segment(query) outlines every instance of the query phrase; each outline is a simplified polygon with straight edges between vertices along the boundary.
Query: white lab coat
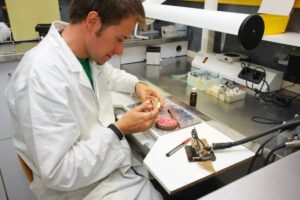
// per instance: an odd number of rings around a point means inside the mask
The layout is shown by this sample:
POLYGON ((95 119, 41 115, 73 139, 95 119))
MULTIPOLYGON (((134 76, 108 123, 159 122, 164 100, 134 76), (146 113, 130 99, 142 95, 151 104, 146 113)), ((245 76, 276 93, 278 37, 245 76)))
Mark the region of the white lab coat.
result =
POLYGON ((160 195, 148 180, 146 170, 140 166, 139 172, 147 177, 142 177, 135 174, 131 167, 133 165, 140 165, 131 154, 131 151, 126 139, 120 141, 110 129, 106 128, 108 124, 114 121, 113 106, 110 91, 112 90, 133 93, 138 79, 130 74, 114 68, 108 63, 101 65, 91 63, 95 93, 80 63, 61 37, 59 31, 67 25, 62 22, 54 22, 51 27, 47 36, 34 48, 25 54, 11 80, 7 88, 6 93, 15 131, 13 140, 19 154, 34 172, 34 180, 30 186, 39 199, 46 200, 75 199, 161 199, 160 195))

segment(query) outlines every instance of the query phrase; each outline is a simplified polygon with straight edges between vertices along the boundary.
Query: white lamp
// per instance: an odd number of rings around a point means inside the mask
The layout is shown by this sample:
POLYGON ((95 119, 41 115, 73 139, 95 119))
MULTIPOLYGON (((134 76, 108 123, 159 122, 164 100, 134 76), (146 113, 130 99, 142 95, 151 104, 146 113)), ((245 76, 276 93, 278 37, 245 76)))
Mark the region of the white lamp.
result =
POLYGON ((166 21, 207 29, 231 34, 237 35, 240 43, 243 48, 247 50, 250 50, 256 47, 260 42, 263 36, 264 28, 264 23, 262 18, 258 15, 253 15, 237 13, 218 11, 200 9, 165 5, 160 4, 165 0, 145 0, 143 4, 145 11, 146 17, 166 21))

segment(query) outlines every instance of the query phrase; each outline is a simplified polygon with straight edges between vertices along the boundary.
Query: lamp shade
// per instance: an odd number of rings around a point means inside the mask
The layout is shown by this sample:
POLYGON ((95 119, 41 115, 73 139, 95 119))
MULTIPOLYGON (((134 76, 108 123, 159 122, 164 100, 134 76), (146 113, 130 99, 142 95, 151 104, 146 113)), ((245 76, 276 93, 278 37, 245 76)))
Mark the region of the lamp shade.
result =
POLYGON ((190 26, 201 28, 237 35, 240 43, 243 48, 247 50, 250 50, 256 47, 260 42, 263 36, 264 28, 264 23, 262 18, 258 15, 253 15, 220 11, 207 10, 195 8, 180 7, 178 6, 162 5, 158 3, 152 3, 146 0, 143 4, 145 11, 146 17, 167 21, 175 23, 184 24, 190 26))

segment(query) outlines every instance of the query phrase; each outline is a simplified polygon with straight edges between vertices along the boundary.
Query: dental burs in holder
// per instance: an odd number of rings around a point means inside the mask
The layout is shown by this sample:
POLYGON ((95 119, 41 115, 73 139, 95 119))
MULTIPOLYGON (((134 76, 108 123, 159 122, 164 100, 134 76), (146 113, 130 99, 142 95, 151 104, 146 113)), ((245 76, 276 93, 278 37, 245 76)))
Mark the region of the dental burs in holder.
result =
POLYGON ((206 139, 199 139, 195 128, 193 128, 191 134, 192 136, 191 141, 191 145, 187 145, 186 144, 185 149, 187 156, 187 157, 190 162, 194 162, 201 161, 199 162, 210 161, 215 161, 216 159, 215 155, 212 148, 208 146, 206 139))

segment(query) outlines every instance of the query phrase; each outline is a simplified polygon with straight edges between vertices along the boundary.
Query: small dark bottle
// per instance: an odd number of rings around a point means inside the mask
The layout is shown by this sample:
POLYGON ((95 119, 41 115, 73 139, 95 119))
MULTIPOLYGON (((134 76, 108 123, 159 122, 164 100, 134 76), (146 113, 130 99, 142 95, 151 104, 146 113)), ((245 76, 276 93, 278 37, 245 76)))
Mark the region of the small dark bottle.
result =
POLYGON ((195 107, 197 102, 197 87, 196 89, 195 87, 191 89, 190 98, 190 106, 191 106, 195 107))

